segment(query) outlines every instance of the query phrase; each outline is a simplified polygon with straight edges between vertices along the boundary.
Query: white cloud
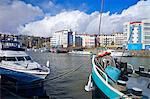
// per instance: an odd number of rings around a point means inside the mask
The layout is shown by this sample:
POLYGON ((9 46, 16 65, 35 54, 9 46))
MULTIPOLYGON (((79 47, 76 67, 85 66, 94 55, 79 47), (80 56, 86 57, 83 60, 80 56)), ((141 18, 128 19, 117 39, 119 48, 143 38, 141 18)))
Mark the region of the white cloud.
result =
POLYGON ((37 20, 36 19, 36 18, 44 15, 42 11, 39 7, 35 7, 30 4, 27 4, 21 1, 13 0, 1 0, 0 3, 0 32, 5 32, 16 33, 17 31, 17 27, 20 25, 22 25, 29 22, 37 20))
MULTIPOLYGON (((64 11, 54 16, 52 16, 49 14, 45 14, 45 18, 41 20, 35 21, 36 16, 43 16, 43 12, 42 11, 39 7, 35 7, 30 4, 25 4, 24 2, 18 1, 10 1, 6 3, 2 3, 6 0, 2 0, 3 2, 0 1, 0 32, 16 32, 16 28, 20 34, 24 34, 38 36, 45 36, 43 37, 49 36, 54 32, 58 30, 67 29, 71 29, 80 33, 94 33, 98 34, 99 17, 99 13, 98 12, 94 12, 90 14, 87 14, 83 12, 77 10, 75 11, 64 11)), ((121 14, 117 14, 117 13, 110 15, 110 13, 108 12, 103 14, 102 21, 102 27, 101 32, 104 33, 112 33, 113 30, 118 32, 122 32, 122 27, 124 22, 129 21, 138 21, 144 18, 150 18, 150 12, 149 14, 150 8, 150 0, 146 0, 148 1, 140 1, 135 5, 132 6, 127 9, 123 10, 121 14)), ((56 4, 49 2, 49 7, 54 8, 62 8, 54 5, 56 4)))
MULTIPOLYGON (((77 10, 75 11, 62 12, 54 16, 47 16, 42 20, 34 22, 31 22, 27 24, 24 26, 19 27, 18 30, 21 33, 30 35, 41 36, 48 36, 52 35, 52 33, 58 30, 66 29, 70 29, 70 28, 74 31, 76 31, 80 33, 98 33, 99 15, 99 13, 98 12, 94 12, 91 14, 90 15, 80 11, 77 10)), ((113 31, 113 30, 117 32, 122 32, 122 27, 124 22, 129 21, 138 21, 144 18, 150 18, 150 12, 149 14, 150 8, 150 0, 146 1, 140 1, 135 5, 132 6, 127 9, 123 10, 121 14, 117 14, 117 13, 110 15, 110 13, 108 12, 103 14, 102 21, 102 27, 101 32, 104 33, 112 33, 113 31)))

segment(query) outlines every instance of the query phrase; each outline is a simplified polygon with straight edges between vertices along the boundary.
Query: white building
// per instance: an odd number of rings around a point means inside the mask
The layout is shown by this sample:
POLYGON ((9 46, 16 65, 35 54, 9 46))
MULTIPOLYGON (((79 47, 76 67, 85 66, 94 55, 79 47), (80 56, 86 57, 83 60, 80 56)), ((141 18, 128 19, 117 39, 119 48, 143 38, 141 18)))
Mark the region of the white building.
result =
POLYGON ((143 31, 142 35, 143 39, 142 37, 143 49, 149 49, 150 51, 150 20, 143 20, 142 23, 142 27, 143 25, 142 30, 143 31))
POLYGON ((117 47, 124 47, 126 45, 127 39, 127 35, 124 33, 113 33, 114 35, 114 40, 115 38, 114 42, 117 47))
POLYGON ((100 46, 108 46, 116 44, 115 43, 115 36, 113 35, 100 35, 99 37, 98 35, 100 46))
POLYGON ((51 46, 57 47, 58 46, 64 47, 65 48, 73 45, 73 40, 72 31, 70 30, 60 30, 62 31, 58 31, 54 33, 51 39, 51 46))
POLYGON ((143 20, 139 22, 128 22, 124 23, 124 32, 127 36, 128 46, 126 47, 130 50, 139 50, 146 49, 150 49, 150 20, 143 20))
POLYGON ((96 36, 95 35, 85 34, 77 34, 75 35, 82 38, 82 47, 85 47, 90 48, 95 47, 95 42, 96 44, 95 39, 96 41, 96 36))

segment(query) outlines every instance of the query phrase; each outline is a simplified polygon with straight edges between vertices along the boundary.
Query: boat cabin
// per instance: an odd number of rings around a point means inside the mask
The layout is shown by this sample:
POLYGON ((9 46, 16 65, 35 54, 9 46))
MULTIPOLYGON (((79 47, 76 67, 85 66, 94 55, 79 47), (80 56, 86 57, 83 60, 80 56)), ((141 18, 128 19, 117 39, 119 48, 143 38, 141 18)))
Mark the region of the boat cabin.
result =
POLYGON ((0 49, 3 50, 8 50, 21 51, 25 51, 25 49, 23 49, 21 44, 19 43, 21 42, 9 40, 1 40, 0 43, 0 49))

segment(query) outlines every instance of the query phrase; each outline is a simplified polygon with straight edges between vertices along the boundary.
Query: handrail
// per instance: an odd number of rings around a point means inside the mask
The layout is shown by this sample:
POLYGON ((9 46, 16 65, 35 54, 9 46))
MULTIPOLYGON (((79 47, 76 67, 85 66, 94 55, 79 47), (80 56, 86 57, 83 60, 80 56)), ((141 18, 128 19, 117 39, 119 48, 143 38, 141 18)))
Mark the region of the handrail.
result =
POLYGON ((97 70, 101 72, 105 77, 106 84, 107 82, 108 84, 108 78, 106 74, 101 70, 100 69, 99 67, 95 66, 97 70))
MULTIPOLYGON (((99 77, 100 75, 98 72, 98 71, 104 75, 106 79, 102 79, 104 81, 106 81, 106 85, 112 90, 119 94, 121 96, 125 95, 124 94, 111 86, 108 82, 109 78, 112 82, 113 81, 113 83, 115 83, 117 82, 113 80, 108 76, 110 75, 106 75, 108 74, 106 73, 102 70, 104 69, 96 65, 94 61, 95 57, 95 55, 93 55, 92 60, 94 72, 96 69, 97 72, 95 73, 98 73, 99 74, 98 77, 101 79, 100 77, 99 77)), ((99 65, 100 65, 100 64, 99 63, 99 65)))
POLYGON ((127 65, 130 66, 133 71, 134 68, 132 67, 134 66, 128 63, 127 65))
MULTIPOLYGON (((112 82, 116 83, 116 81, 115 81, 106 73, 105 73, 103 68, 101 68, 101 64, 98 63, 99 67, 100 70, 107 75, 107 76, 112 82)), ((94 63, 95 65, 95 62, 94 63)), ((96 66, 97 66, 97 65, 96 64, 96 66)))

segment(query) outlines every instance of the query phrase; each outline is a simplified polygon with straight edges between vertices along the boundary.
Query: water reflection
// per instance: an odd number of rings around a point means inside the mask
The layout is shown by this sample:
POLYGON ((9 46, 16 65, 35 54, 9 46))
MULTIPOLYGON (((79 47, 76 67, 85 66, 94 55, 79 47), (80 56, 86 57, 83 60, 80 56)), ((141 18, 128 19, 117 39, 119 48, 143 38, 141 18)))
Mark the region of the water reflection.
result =
POLYGON ((46 99, 49 99, 49 96, 47 96, 46 91, 44 87, 44 83, 40 81, 38 81, 30 83, 26 83, 19 81, 17 81, 17 79, 4 75, 1 75, 1 83, 2 95, 2 99, 4 98, 5 99, 9 98, 13 99, 20 98, 18 99, 23 98, 23 99, 26 98, 31 98, 44 99, 42 98, 46 99))
MULTIPOLYGON (((47 80, 42 84, 45 85, 41 87, 41 90, 33 91, 35 92, 34 94, 41 92, 41 93, 45 94, 46 98, 53 98, 60 99, 64 98, 85 99, 92 99, 92 97, 94 97, 95 93, 92 94, 91 92, 86 92, 84 89, 85 84, 87 83, 88 77, 91 71, 91 65, 90 67, 91 62, 90 61, 90 57, 86 56, 74 56, 67 54, 62 54, 48 53, 32 52, 28 52, 32 57, 34 60, 43 65, 45 65, 47 60, 51 61, 50 62, 51 73, 50 74, 47 78, 48 79, 50 79, 73 69, 77 69, 80 65, 81 67, 79 70, 67 75, 61 77, 57 79, 51 80, 47 80)), ((146 68, 150 68, 150 63, 149 58, 132 57, 128 57, 121 60, 126 61, 132 64, 136 67, 140 65, 146 66, 146 68)), ((8 97, 12 99, 13 96, 6 93, 8 92, 4 91, 3 91, 2 95, 4 99, 6 99, 6 97, 8 97)), ((102 97, 102 94, 99 94, 100 97, 102 97)), ((31 93, 31 91, 27 91, 29 92, 31 93)), ((26 91, 22 91, 25 92, 27 92, 26 91)), ((14 99, 16 99, 15 97, 14 99)), ((17 94, 18 96, 18 93, 17 94)))

